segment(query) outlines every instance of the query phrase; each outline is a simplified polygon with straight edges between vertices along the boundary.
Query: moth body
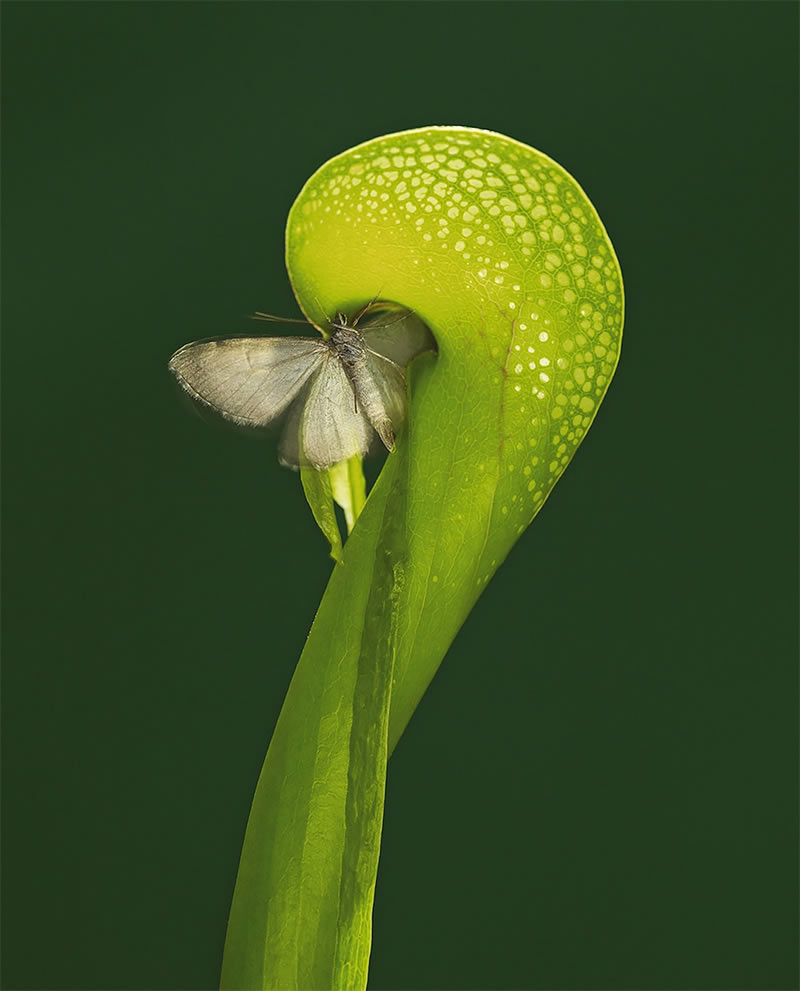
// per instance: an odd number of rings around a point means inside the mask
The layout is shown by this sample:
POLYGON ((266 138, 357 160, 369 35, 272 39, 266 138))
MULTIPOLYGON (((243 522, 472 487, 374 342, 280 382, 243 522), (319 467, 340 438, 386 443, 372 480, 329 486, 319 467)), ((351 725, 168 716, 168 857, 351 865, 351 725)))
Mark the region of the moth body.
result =
POLYGON ((183 390, 196 402, 235 424, 252 428, 266 427, 285 415, 285 426, 280 445, 280 462, 292 467, 310 467, 322 471, 357 454, 366 455, 378 436, 388 450, 394 450, 396 432, 405 417, 407 398, 405 367, 418 353, 435 349, 435 342, 424 324, 411 314, 389 324, 372 323, 361 331, 341 313, 331 323, 332 333, 327 339, 294 337, 227 337, 194 342, 176 351, 168 365, 183 390))
POLYGON ((348 367, 354 366, 364 361, 367 353, 363 335, 356 328, 337 326, 331 338, 335 351, 342 362, 348 367))
POLYGON ((367 347, 363 336, 357 329, 341 325, 344 318, 340 315, 331 340, 353 388, 356 412, 363 411, 389 452, 394 449, 395 433, 391 419, 386 408, 386 404, 374 375, 370 371, 367 347))

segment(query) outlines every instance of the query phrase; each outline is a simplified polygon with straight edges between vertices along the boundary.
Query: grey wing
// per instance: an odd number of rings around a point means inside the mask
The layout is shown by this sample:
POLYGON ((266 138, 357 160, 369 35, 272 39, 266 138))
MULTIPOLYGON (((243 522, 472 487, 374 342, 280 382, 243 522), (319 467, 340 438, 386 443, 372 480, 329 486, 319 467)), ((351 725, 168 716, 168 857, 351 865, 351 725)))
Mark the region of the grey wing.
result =
POLYGON ((375 434, 363 411, 357 410, 353 388, 341 363, 334 353, 329 353, 312 379, 304 397, 295 404, 290 413, 281 442, 280 455, 282 463, 295 467, 308 466, 322 470, 358 454, 365 455, 375 440, 375 434))
POLYGON ((366 364, 373 382, 379 393, 383 408, 390 421, 395 433, 405 418, 407 403, 407 385, 404 369, 394 362, 383 355, 375 351, 368 344, 366 359, 366 364))
POLYGON ((310 338, 243 338, 212 339, 188 344, 176 352, 169 361, 169 368, 185 391, 194 399, 237 424, 255 427, 265 426, 281 414, 296 397, 329 352, 329 348, 323 341, 310 338))
POLYGON ((400 366, 406 366, 418 355, 426 351, 436 351, 436 343, 428 327, 420 318, 410 311, 395 313, 388 311, 360 321, 359 328, 363 333, 366 347, 400 366))

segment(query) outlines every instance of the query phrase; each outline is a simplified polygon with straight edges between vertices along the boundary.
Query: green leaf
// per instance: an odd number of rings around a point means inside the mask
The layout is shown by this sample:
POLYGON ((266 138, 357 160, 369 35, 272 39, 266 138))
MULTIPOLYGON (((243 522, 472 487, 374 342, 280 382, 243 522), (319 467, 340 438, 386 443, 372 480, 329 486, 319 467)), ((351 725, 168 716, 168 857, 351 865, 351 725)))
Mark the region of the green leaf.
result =
POLYGON ((330 556, 338 563, 342 563, 342 542, 333 502, 331 478, 328 471, 319 472, 309 468, 301 468, 301 479, 304 492, 314 518, 323 534, 330 543, 330 556))
POLYGON ((338 563, 342 563, 342 544, 341 535, 334 508, 334 501, 343 508, 348 534, 350 533, 366 501, 366 489, 361 457, 356 455, 346 461, 338 463, 326 471, 319 472, 309 468, 301 468, 301 479, 305 496, 320 529, 330 544, 330 555, 338 563))
POLYGON ((333 497, 336 503, 341 506, 344 512, 348 534, 351 532, 366 500, 366 484, 360 455, 355 455, 348 460, 334 465, 329 471, 333 497))
MULTIPOLYGON (((592 423, 617 363, 623 320, 623 290, 619 267, 607 234, 585 193, 560 166, 534 149, 492 132, 452 127, 407 131, 368 142, 326 163, 305 185, 290 213, 287 229, 287 264, 299 303, 319 326, 335 311, 354 312, 373 297, 409 307, 432 329, 439 355, 420 358, 410 367, 410 414, 335 567, 289 689, 254 796, 230 918, 223 970, 223 988, 365 988, 385 782, 385 763, 456 633, 498 566, 544 503, 592 423)), ((589 592, 592 574, 575 574, 589 592)))

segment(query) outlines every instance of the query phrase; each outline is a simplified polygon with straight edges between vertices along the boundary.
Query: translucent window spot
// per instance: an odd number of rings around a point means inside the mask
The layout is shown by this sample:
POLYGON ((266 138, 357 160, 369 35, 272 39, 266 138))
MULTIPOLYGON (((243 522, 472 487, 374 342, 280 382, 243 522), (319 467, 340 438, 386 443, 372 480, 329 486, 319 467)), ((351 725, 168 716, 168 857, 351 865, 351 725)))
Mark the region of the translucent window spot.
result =
POLYGON ((539 359, 539 364, 544 367, 548 366, 550 365, 550 361, 547 357, 543 357, 539 359))
POLYGON ((549 382, 549 376, 548 374, 544 372, 540 372, 539 374, 539 378, 541 382, 545 383, 549 382))
POLYGON ((587 396, 583 396, 580 401, 579 407, 583 412, 587 413, 594 409, 594 401, 591 397, 587 396))

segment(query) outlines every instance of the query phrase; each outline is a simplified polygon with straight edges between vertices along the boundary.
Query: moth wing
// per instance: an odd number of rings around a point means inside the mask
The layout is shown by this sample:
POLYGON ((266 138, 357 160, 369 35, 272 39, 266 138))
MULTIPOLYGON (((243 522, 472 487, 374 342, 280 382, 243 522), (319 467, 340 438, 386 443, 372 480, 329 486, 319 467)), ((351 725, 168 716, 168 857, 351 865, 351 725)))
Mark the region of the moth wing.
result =
POLYGON ((390 312, 360 321, 359 328, 362 332, 367 348, 402 367, 406 366, 421 353, 428 351, 436 351, 436 343, 426 324, 410 311, 404 314, 394 314, 390 312))
POLYGON ((297 396, 330 351, 323 341, 310 338, 230 337, 211 339, 190 343, 178 350, 170 359, 169 368, 181 386, 192 398, 222 415, 225 419, 240 425, 254 427, 266 426, 283 412, 297 396))
POLYGON ((378 352, 372 350, 368 344, 366 356, 366 363, 371 377, 378 391, 383 408, 392 425, 393 431, 397 431, 405 418, 407 405, 407 384, 404 369, 399 365, 378 352))
POLYGON ((353 387, 338 357, 330 351, 310 382, 306 394, 296 402, 290 412, 281 442, 280 457, 283 463, 294 467, 309 466, 320 471, 357 454, 365 455, 375 441, 375 434, 363 411, 357 411, 353 387))

